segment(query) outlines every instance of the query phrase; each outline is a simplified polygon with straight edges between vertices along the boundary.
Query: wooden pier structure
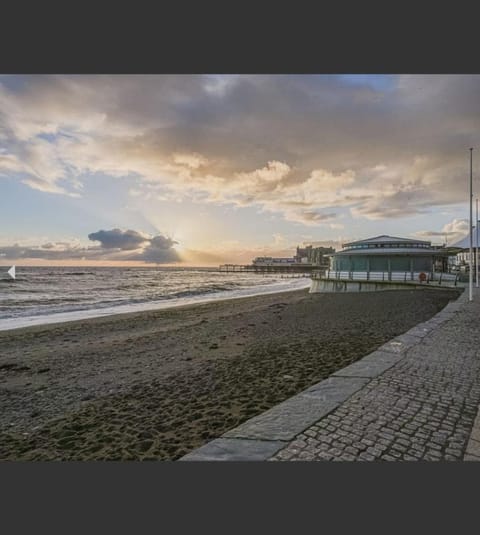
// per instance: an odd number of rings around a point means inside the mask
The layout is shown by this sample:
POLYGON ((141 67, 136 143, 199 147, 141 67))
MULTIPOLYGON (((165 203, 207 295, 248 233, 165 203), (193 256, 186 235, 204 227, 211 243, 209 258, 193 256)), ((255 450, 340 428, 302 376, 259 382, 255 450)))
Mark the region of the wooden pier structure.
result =
POLYGON ((317 276, 321 273, 324 273, 325 270, 321 269, 318 265, 306 264, 296 264, 274 265, 259 265, 251 264, 247 265, 233 264, 224 264, 219 266, 219 272, 249 272, 262 274, 271 273, 276 273, 296 275, 301 276, 306 275, 310 276, 315 272, 317 276))

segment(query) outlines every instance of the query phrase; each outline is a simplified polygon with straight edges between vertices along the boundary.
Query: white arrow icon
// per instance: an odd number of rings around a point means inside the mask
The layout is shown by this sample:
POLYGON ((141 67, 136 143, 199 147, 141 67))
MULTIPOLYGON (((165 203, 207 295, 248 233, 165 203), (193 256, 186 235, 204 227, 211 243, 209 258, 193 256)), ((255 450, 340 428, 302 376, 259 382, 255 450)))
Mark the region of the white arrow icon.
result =
POLYGON ((15 269, 15 265, 11 267, 7 272, 13 280, 14 279, 16 278, 15 269))

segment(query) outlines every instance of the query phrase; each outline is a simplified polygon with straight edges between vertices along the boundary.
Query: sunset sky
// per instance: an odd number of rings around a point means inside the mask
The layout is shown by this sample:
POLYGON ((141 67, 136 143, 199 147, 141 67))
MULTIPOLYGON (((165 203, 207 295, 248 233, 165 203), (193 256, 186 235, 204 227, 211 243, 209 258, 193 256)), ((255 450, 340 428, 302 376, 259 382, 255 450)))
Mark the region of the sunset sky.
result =
MULTIPOLYGON (((426 239, 436 243, 455 242, 468 232, 469 147, 477 147, 480 133, 480 75, 201 75, 37 76, 0 76, 0 263, 81 265, 101 263, 213 265, 225 262, 247 263, 256 255, 292 255, 297 244, 313 242, 339 248, 342 242, 383 234, 426 239)), ((475 197, 480 194, 474 163, 475 197)))

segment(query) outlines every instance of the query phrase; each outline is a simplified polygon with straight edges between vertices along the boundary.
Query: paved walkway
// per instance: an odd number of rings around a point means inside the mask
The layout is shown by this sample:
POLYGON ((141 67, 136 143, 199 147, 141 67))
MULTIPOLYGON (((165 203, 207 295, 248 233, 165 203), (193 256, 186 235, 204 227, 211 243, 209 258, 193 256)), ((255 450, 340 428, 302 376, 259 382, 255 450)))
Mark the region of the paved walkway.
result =
POLYGON ((468 302, 468 290, 433 318, 391 341, 363 359, 337 372, 330 378, 228 432, 220 438, 185 456, 183 460, 414 460, 480 460, 480 411, 477 417, 480 400, 480 331, 478 324, 480 309, 480 291, 475 289, 473 303, 468 302))

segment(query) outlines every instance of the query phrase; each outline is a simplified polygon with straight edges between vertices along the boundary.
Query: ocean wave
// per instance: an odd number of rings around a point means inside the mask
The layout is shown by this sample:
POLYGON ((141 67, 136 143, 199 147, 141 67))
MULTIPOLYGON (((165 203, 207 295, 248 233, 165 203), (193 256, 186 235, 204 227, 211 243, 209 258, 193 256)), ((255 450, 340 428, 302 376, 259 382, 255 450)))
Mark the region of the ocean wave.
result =
POLYGON ((59 276, 65 277, 72 276, 77 276, 92 275, 96 275, 96 273, 95 272, 87 271, 83 271, 81 272, 73 272, 57 273, 54 275, 59 276))
POLYGON ((71 321, 118 314, 170 308, 184 305, 205 303, 216 301, 246 297, 308 288, 311 282, 308 278, 300 279, 286 280, 282 282, 240 288, 235 290, 218 291, 198 293, 189 292, 189 295, 177 295, 183 292, 177 292, 176 298, 167 298, 137 302, 131 301, 117 304, 97 303, 92 306, 75 309, 64 310, 27 316, 19 316, 4 318, 0 318, 0 330, 14 329, 28 326, 71 321))

